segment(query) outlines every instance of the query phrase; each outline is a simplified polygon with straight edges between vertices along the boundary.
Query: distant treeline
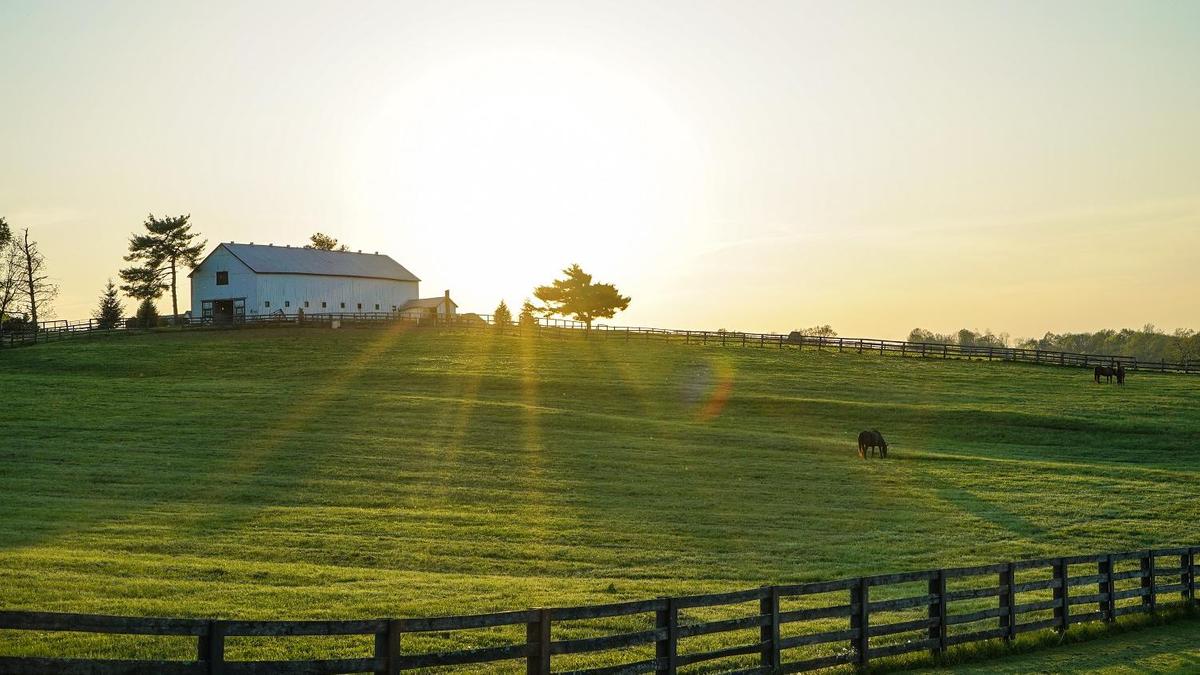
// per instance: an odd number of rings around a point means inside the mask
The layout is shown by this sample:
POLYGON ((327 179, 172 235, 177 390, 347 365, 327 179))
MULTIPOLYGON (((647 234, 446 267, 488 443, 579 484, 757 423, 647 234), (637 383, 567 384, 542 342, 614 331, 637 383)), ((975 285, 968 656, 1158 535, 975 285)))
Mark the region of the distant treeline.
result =
POLYGON ((1012 347, 1081 353, 1131 356, 1144 361, 1167 361, 1176 362, 1200 358, 1200 334, 1191 329, 1178 329, 1171 333, 1165 332, 1148 323, 1141 329, 1102 330, 1092 333, 1047 333, 1041 338, 1013 339, 1006 333, 994 334, 989 330, 981 332, 965 329, 952 334, 940 334, 920 328, 912 330, 907 339, 912 342, 977 346, 1012 347))

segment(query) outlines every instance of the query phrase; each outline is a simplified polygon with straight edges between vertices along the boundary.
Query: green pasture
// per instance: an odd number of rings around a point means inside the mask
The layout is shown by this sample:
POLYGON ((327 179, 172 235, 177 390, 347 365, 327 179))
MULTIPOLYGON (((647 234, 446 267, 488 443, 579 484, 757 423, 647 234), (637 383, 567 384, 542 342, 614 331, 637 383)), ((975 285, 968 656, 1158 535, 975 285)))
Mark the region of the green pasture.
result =
MULTIPOLYGON (((353 618, 442 615, 602 602, 1089 552, 1200 544, 1200 377, 1131 373, 1126 387, 1093 384, 1090 372, 1056 367, 618 339, 540 338, 390 329, 281 329, 156 334, 84 340, 0 352, 0 609, 229 618, 353 618), (893 446, 888 460, 858 459, 856 433, 877 427, 893 446)), ((184 639, 0 633, 0 654, 191 658, 195 645, 184 639)), ((230 659, 367 653, 370 638, 233 640, 230 659)), ((496 630, 464 635, 430 634, 404 643, 414 650, 501 644, 517 631, 496 630)), ((560 636, 593 635, 630 619, 567 627, 560 636)), ((580 665, 617 663, 642 651, 576 659, 580 665)), ((1169 627, 1196 636, 1194 620, 1169 627)), ((697 649, 730 636, 694 639, 697 649)))

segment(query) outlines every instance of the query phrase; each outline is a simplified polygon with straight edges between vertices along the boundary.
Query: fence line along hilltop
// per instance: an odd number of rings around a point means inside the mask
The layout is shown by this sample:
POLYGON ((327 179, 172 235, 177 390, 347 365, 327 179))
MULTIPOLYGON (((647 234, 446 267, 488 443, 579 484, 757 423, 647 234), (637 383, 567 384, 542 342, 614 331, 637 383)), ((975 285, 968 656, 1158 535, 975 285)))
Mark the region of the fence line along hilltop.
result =
MULTIPOLYGON (((596 324, 589 329, 584 323, 567 319, 538 318, 530 325, 514 322, 502 330, 520 334, 533 330, 550 334, 584 334, 602 339, 650 339, 730 346, 830 350, 912 357, 1019 362, 1072 367, 1123 366, 1128 370, 1168 373, 1200 374, 1200 360, 1189 359, 1177 362, 1140 360, 1134 356, 1084 353, 996 346, 979 346, 850 337, 729 331, 694 330, 596 324)), ((420 319, 398 314, 378 312, 349 314, 332 313, 252 315, 225 322, 195 319, 181 321, 175 330, 296 326, 325 327, 335 324, 348 327, 403 323, 419 327, 450 329, 496 328, 491 315, 470 313, 461 314, 449 320, 420 319)), ((86 321, 46 321, 36 330, 0 331, 0 348, 37 344, 80 337, 153 331, 135 327, 131 322, 112 328, 102 328, 94 318, 86 321)))

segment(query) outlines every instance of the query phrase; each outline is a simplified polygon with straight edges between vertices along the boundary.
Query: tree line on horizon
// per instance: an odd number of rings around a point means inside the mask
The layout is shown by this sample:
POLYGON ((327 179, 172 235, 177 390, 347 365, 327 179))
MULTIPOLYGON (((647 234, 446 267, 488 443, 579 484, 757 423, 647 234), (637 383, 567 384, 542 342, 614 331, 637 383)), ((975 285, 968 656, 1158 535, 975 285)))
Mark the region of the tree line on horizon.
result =
POLYGON ((1041 338, 1012 339, 1008 333, 995 334, 988 330, 980 332, 964 328, 953 334, 941 334, 919 328, 913 329, 906 338, 911 342, 984 347, 1013 347, 1021 349, 1130 356, 1142 361, 1160 361, 1181 362, 1200 358, 1200 333, 1193 329, 1181 328, 1169 333, 1159 329, 1152 324, 1147 324, 1140 329, 1105 329, 1093 332, 1066 333, 1058 334, 1048 332, 1041 338))
MULTIPOLYGON (((109 278, 93 316, 103 328, 114 328, 126 319, 119 292, 139 301, 136 317, 140 326, 155 326, 160 320, 155 302, 170 291, 173 316, 178 316, 178 278, 182 268, 194 269, 208 243, 192 230, 189 214, 159 218, 150 213, 143 224, 144 231, 132 234, 125 261, 133 264, 118 271, 123 283, 119 287, 109 278)), ((1148 323, 1140 329, 1105 329, 1093 332, 1046 334, 1040 338, 1013 339, 1008 333, 965 329, 945 334, 915 327, 906 338, 911 342, 968 346, 986 346, 1131 356, 1144 361, 1183 361, 1200 359, 1200 332, 1183 327, 1168 333, 1148 323)), ((28 227, 16 231, 0 216, 0 330, 24 330, 53 315, 51 303, 59 292, 48 273, 46 260, 28 227)), ((533 289, 533 296, 542 304, 536 305, 527 297, 515 318, 503 299, 492 314, 497 326, 535 326, 539 317, 566 316, 585 324, 589 331, 595 319, 610 318, 628 308, 631 298, 622 295, 614 284, 597 282, 576 263, 563 270, 563 277, 533 289)), ((304 248, 332 251, 350 250, 328 233, 315 232, 304 248)), ((828 323, 800 330, 802 334, 834 337, 838 334, 828 323)))

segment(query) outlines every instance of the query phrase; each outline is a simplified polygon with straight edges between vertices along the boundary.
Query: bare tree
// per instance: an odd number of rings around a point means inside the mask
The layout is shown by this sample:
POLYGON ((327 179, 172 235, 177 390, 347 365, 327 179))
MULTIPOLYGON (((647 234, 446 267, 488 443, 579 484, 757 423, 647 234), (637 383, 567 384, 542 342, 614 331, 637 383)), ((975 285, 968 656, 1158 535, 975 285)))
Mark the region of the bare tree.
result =
POLYGON ((13 244, 17 250, 17 264, 19 268, 20 282, 18 292, 29 315, 31 324, 36 331, 39 319, 39 310, 43 316, 48 315, 47 306, 58 294, 58 286, 51 282, 46 270, 45 257, 40 251, 36 242, 30 239, 28 228, 24 228, 22 236, 13 244))

